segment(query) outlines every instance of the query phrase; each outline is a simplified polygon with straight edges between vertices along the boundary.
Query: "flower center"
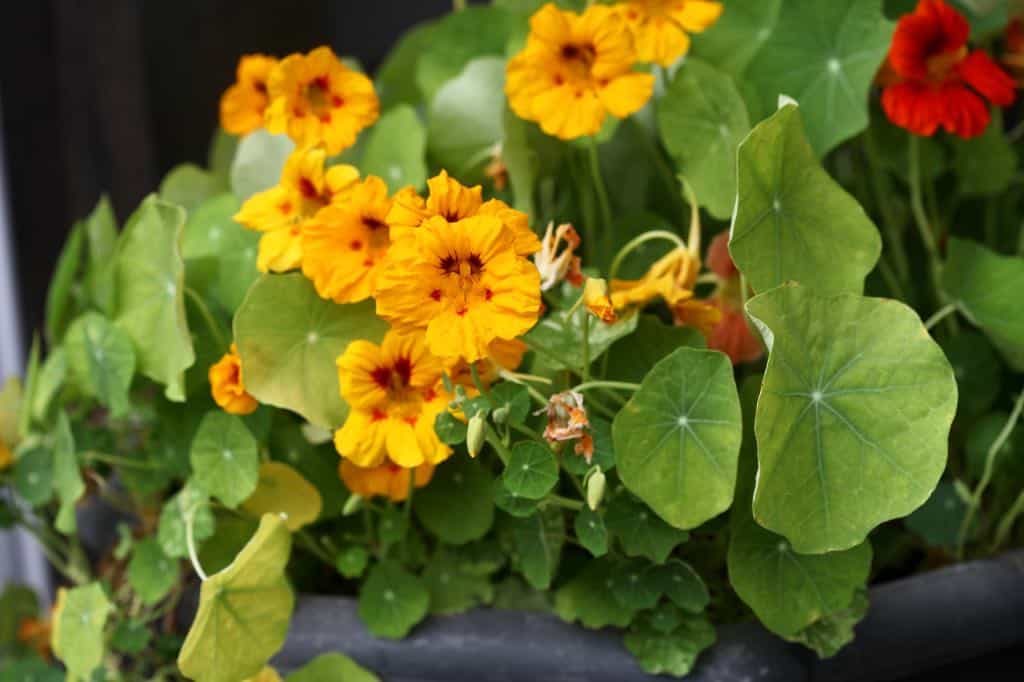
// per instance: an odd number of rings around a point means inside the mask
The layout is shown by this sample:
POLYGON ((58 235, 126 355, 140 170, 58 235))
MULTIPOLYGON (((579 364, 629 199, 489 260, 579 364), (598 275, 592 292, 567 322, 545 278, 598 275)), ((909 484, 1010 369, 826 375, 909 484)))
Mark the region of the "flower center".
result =
POLYGON ((490 289, 481 286, 481 279, 485 269, 485 264, 479 254, 471 253, 467 256, 451 254, 442 258, 438 266, 442 277, 442 289, 435 289, 430 296, 435 300, 440 301, 443 296, 454 305, 455 312, 460 315, 464 315, 469 307, 471 300, 490 300, 493 295, 490 289))
POLYGON ((956 50, 942 52, 930 57, 926 61, 928 76, 929 83, 942 83, 948 80, 951 72, 955 66, 965 59, 968 53, 968 48, 963 46, 956 50))
POLYGON ((319 76, 311 81, 307 87, 305 95, 314 116, 321 118, 330 117, 330 106, 329 97, 330 93, 329 80, 327 76, 319 76))
POLYGON ((562 46, 560 53, 562 61, 569 70, 571 76, 577 79, 588 79, 597 56, 595 47, 590 44, 575 44, 569 43, 562 46))
POLYGON ((371 371, 371 377, 376 384, 388 393, 389 400, 396 402, 407 402, 413 397, 410 384, 413 367, 410 359, 406 357, 398 357, 391 366, 381 365, 371 371))
POLYGON ((390 243, 388 226, 385 222, 373 216, 363 215, 362 220, 363 224, 369 232, 369 249, 376 250, 386 249, 390 243))

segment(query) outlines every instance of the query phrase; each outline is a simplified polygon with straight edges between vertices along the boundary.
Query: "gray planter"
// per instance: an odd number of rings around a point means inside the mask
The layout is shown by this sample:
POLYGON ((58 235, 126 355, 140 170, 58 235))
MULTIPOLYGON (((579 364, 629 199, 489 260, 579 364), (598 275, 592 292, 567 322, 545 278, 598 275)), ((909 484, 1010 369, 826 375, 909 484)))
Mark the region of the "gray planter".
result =
MULTIPOLYGON (((882 682, 924 672, 1024 644, 1024 553, 1023 549, 994 559, 969 562, 872 588, 869 615, 858 625, 856 641, 835 657, 821 662, 811 652, 780 640, 753 623, 721 627, 717 644, 703 655, 689 682, 882 682)), ((500 682, 527 680, 534 682, 625 682, 648 679, 622 645, 620 634, 612 631, 587 631, 546 614, 481 609, 460 615, 431 618, 402 641, 377 640, 368 634, 358 617, 354 599, 306 595, 299 599, 287 642, 273 663, 283 670, 296 669, 323 652, 344 651, 388 682, 500 682)), ((1005 680, 1018 680, 1019 671, 1008 672, 1005 680)))

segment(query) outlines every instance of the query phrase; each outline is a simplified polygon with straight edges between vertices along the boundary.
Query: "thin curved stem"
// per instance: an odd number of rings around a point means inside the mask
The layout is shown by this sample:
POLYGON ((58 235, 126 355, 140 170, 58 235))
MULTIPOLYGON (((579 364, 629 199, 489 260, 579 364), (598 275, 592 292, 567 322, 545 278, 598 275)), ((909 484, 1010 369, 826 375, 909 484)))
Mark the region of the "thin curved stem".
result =
POLYGON ((214 337, 219 347, 226 351, 229 345, 219 324, 214 317, 205 302, 192 288, 186 287, 184 291, 186 295, 190 298, 199 311, 201 316, 214 337))
POLYGON ((1024 490, 1022 490, 1007 513, 1001 520, 996 531, 995 537, 990 547, 990 553, 994 553, 1005 544, 1011 532, 1016 521, 1024 511, 1024 490))
POLYGON ((194 537, 194 519, 196 508, 192 507, 185 516, 186 534, 186 542, 190 560, 196 573, 203 582, 208 581, 208 576, 203 569, 199 560, 194 537))
POLYGON ((612 228, 612 216, 609 199, 601 171, 597 140, 594 136, 590 136, 588 148, 588 160, 592 179, 598 199, 599 208, 601 215, 603 226, 603 234, 607 234, 612 228))
POLYGON ((949 303, 932 315, 925 323, 925 328, 930 331, 934 326, 957 310, 957 305, 954 303, 949 303))
POLYGON ((614 258, 609 269, 609 280, 614 279, 624 259, 633 251, 641 245, 647 242, 660 239, 672 242, 679 248, 686 249, 687 245, 679 236, 672 232, 665 230, 652 230, 639 235, 621 248, 614 258))
POLYGON ((584 392, 590 389, 606 388, 633 391, 639 390, 641 384, 627 382, 596 380, 582 383, 570 389, 577 392, 584 392))

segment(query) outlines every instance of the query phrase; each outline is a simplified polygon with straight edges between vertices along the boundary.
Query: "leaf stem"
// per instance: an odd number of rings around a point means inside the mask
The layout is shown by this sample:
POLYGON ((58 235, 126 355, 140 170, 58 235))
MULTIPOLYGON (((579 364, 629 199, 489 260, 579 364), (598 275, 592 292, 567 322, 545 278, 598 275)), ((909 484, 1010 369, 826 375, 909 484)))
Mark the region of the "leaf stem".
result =
POLYGON ((635 383, 615 381, 596 380, 582 383, 575 386, 571 390, 578 392, 584 392, 591 389, 596 389, 605 388, 632 391, 634 392, 640 389, 640 384, 635 383))
POLYGON ((585 310, 581 324, 582 340, 582 363, 580 376, 585 383, 590 379, 591 350, 590 345, 590 321, 591 315, 585 310))
POLYGON ((930 331, 933 327, 948 316, 954 313, 957 309, 957 305, 954 303, 949 303, 932 315, 925 323, 925 328, 930 331))
POLYGON ((885 233, 889 248, 893 254, 897 273, 901 281, 907 281, 910 277, 909 263, 898 222, 887 199, 889 193, 887 185, 888 176, 882 166, 874 134, 870 128, 865 133, 864 145, 865 155, 869 165, 868 175, 877 206, 882 218, 882 226, 885 233))
POLYGON ((190 287, 185 287, 184 292, 190 298, 214 337, 219 347, 226 351, 229 345, 227 342, 218 322, 216 321, 209 308, 195 290, 190 287))
POLYGON ((502 440, 489 422, 485 424, 486 428, 486 432, 485 439, 495 450, 503 464, 507 466, 511 458, 511 452, 507 445, 502 440))
MULTIPOLYGON (((929 272, 934 291, 935 300, 941 305, 944 301, 940 275, 941 267, 940 255, 931 222, 926 214, 922 200, 922 185, 920 155, 920 139, 915 135, 911 134, 909 140, 909 178, 911 194, 911 210, 917 227, 928 256, 929 272)), ((947 318, 947 323, 951 333, 955 333, 958 329, 954 318, 947 318)))
POLYGON ((603 225, 602 234, 606 235, 612 230, 612 217, 609 199, 603 178, 601 174, 598 144, 595 136, 590 136, 588 147, 588 160, 593 183, 597 197, 603 225))
POLYGON ((982 497, 991 481, 994 470, 995 458, 1009 437, 1024 408, 1024 392, 1023 390, 1016 400, 1010 415, 1004 426, 990 446, 987 452, 982 477, 967 503, 967 509, 959 530, 956 553, 957 559, 962 559, 964 555, 964 549, 968 532, 980 505, 982 497))
POLYGON ((1003 546, 1011 532, 1014 524, 1019 516, 1024 512, 1024 489, 1018 495, 1014 503, 999 523, 994 539, 990 547, 990 553, 995 553, 999 548, 1003 546))
POLYGON ((581 501, 573 500, 553 493, 548 495, 544 499, 545 503, 571 510, 578 511, 583 510, 583 502, 581 501))
POLYGON ((660 239, 672 242, 679 248, 686 249, 687 247, 686 243, 676 234, 667 230, 652 230, 642 233, 630 241, 621 248, 614 258, 609 269, 609 280, 615 279, 619 268, 626 257, 639 246, 649 241, 660 239))
POLYGON ((196 573, 203 582, 208 581, 208 576, 203 569, 199 560, 194 535, 194 531, 193 527, 196 508, 194 505, 185 516, 186 534, 186 542, 190 560, 196 573))

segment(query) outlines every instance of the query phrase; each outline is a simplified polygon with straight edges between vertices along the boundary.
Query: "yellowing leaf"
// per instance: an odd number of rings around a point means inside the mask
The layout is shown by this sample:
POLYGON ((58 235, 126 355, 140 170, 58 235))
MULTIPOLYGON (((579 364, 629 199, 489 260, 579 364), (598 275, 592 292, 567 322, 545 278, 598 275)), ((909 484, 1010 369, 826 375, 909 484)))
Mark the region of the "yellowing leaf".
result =
POLYGON ((289 530, 295 531, 317 520, 322 510, 322 499, 317 489, 293 468, 281 462, 269 461, 261 464, 256 490, 242 505, 243 510, 253 515, 274 514, 282 518, 289 530))

